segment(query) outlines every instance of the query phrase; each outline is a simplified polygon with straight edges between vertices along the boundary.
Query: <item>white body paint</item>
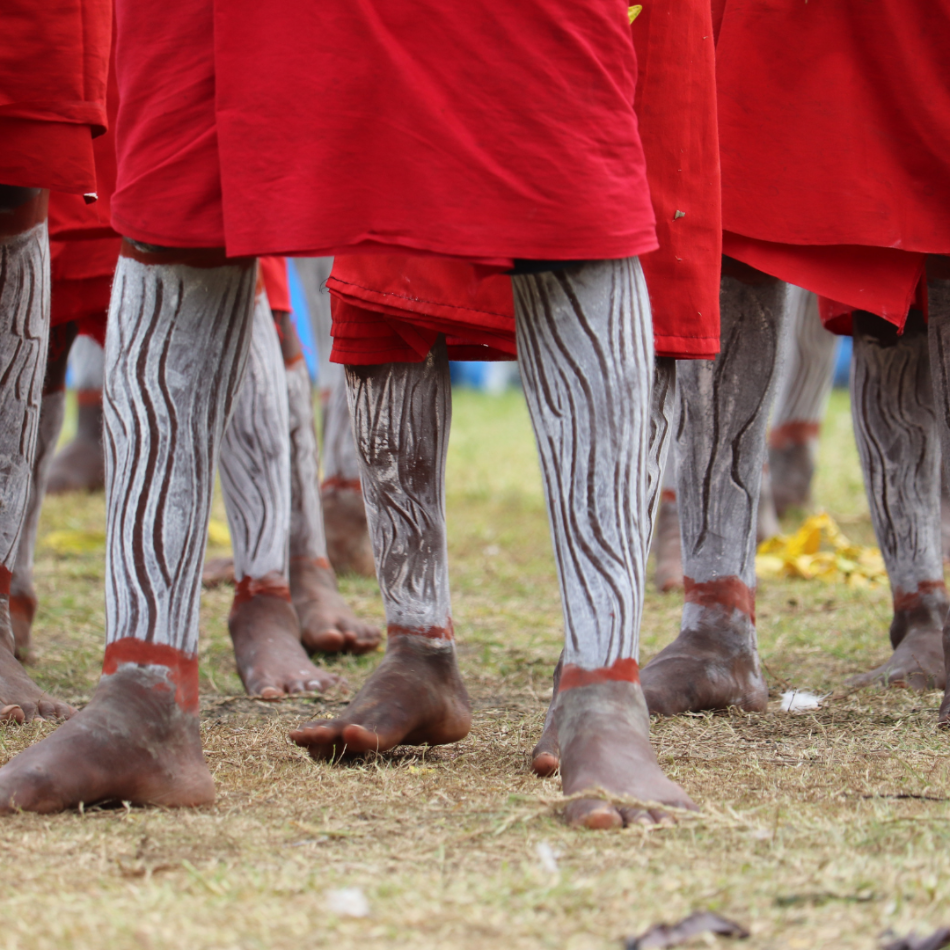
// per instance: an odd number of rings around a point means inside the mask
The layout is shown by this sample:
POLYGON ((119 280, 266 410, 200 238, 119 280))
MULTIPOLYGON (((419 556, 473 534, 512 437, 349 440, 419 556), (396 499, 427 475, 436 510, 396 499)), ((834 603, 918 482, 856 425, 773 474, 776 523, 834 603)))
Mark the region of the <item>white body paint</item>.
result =
POLYGON ((197 650, 200 582, 219 447, 244 370, 250 337, 256 268, 239 265, 200 269, 177 264, 146 264, 120 256, 112 292, 106 348, 106 370, 104 396, 107 520, 106 579, 107 641, 130 637, 168 645, 190 654, 197 650))
POLYGON ((261 578, 272 572, 287 574, 291 503, 290 446, 287 381, 279 340, 266 294, 261 292, 255 300, 250 347, 245 375, 221 448, 220 477, 233 548, 235 578, 239 581, 244 577, 261 578))
POLYGON ((3 382, 0 388, 0 568, 13 569, 31 493, 32 471, 41 410, 41 397, 45 372, 49 329, 50 282, 48 233, 45 221, 24 233, 0 240, 0 378, 3 382))
POLYGON ((634 259, 595 262, 553 273, 513 277, 519 361, 525 391, 538 445, 560 582, 565 624, 564 663, 594 670, 637 655, 651 521, 647 499, 648 484, 658 491, 661 458, 650 460, 651 404, 654 369, 652 328, 648 293, 638 260, 634 259))

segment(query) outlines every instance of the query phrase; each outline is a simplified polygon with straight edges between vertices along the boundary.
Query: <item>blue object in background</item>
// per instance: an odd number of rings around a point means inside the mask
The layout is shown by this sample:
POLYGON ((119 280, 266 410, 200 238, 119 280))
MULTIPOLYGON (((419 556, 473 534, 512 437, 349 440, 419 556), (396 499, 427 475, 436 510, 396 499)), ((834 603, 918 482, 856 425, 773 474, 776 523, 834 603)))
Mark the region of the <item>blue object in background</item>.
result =
POLYGON ((853 342, 852 337, 850 335, 840 337, 840 343, 838 348, 833 379, 833 386, 836 388, 848 388, 849 384, 850 368, 852 356, 853 342))
POLYGON ((316 379, 317 374, 318 356, 313 337, 309 316, 309 312, 303 288, 295 267, 290 259, 286 259, 292 310, 292 318, 295 324, 301 343, 305 360, 311 379, 316 379))

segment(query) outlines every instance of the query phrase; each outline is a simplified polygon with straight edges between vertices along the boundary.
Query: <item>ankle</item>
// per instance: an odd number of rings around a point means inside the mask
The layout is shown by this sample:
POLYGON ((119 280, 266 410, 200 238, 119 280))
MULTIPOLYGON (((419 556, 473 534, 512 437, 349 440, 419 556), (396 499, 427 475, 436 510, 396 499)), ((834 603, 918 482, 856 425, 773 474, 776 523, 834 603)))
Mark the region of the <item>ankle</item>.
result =
POLYGON ((199 709, 198 668, 198 657, 167 645, 148 642, 129 637, 110 642, 106 648, 102 674, 97 695, 130 694, 136 702, 178 712, 197 721, 199 709))

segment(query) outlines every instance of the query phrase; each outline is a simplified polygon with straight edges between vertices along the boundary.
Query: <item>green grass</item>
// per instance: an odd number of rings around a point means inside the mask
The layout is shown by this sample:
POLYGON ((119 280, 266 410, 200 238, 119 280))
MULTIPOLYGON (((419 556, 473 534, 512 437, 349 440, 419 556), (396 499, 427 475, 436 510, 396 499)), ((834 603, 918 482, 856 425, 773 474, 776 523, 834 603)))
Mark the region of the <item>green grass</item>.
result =
MULTIPOLYGON (((0 908, 0 950, 16 948, 417 948, 618 948, 621 937, 707 906, 752 928, 751 948, 872 948, 882 932, 950 924, 950 775, 948 738, 934 729, 938 694, 842 690, 841 681, 887 656, 888 591, 854 591, 817 582, 773 581, 760 585, 758 610, 762 651, 775 697, 788 685, 836 693, 819 711, 802 715, 730 713, 654 721, 654 740, 664 768, 704 807, 700 816, 669 829, 597 833, 569 830, 557 816, 558 783, 527 774, 528 756, 543 719, 563 625, 533 443, 520 395, 493 398, 460 391, 455 398, 447 493, 455 612, 462 667, 476 706, 473 734, 455 747, 407 750, 349 767, 314 764, 285 738, 288 730, 307 716, 332 714, 341 698, 268 705, 242 697, 224 625, 230 593, 208 591, 202 607, 202 694, 204 741, 220 795, 215 806, 188 812, 117 808, 56 816, 23 815, 0 820, 4 900, 0 908), (368 919, 339 918, 327 910, 326 890, 361 887, 371 903, 368 919), (545 841, 557 855, 559 871, 545 871, 536 847, 545 841)), ((53 530, 101 531, 104 502, 95 496, 51 499, 44 512, 37 569, 40 598, 35 676, 48 689, 81 703, 95 686, 103 643, 102 549, 59 556, 41 541, 53 530)), ((815 493, 856 542, 873 542, 850 427, 846 394, 833 395, 815 493)), ((668 643, 678 629, 679 598, 649 591, 645 613, 643 660, 668 643)), ((342 590, 365 615, 382 620, 375 584, 347 579, 342 590)), ((4 759, 51 730, 40 725, 0 728, 4 759)), ((368 657, 333 662, 356 688, 379 660, 368 657)))

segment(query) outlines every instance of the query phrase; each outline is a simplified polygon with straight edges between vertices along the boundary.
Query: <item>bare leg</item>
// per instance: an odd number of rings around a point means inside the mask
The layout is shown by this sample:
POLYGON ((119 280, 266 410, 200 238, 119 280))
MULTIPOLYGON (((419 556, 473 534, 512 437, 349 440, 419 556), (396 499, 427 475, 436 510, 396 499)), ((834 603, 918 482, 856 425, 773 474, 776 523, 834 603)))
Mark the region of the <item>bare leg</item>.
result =
POLYGON ((56 327, 51 330, 34 463, 30 497, 18 548, 11 584, 10 611, 17 657, 24 662, 29 662, 31 654, 31 637, 32 625, 38 604, 33 582, 34 554, 40 513, 45 495, 47 479, 64 418, 66 368, 69 351, 76 334, 76 324, 68 323, 56 327))
MULTIPOLYGON (((676 466, 670 451, 677 414, 676 387, 676 360, 658 357, 655 361, 651 403, 645 508, 646 524, 645 537, 648 543, 653 533, 652 525, 657 523, 657 533, 663 525, 667 473, 676 466)), ((553 775, 560 766, 559 750, 555 717, 563 662, 563 650, 554 672, 552 698, 546 717, 542 735, 532 753, 532 770, 541 777, 553 775)), ((675 522, 675 549, 677 560, 681 565, 679 554, 681 548, 678 517, 675 522)))
POLYGON ((683 588, 683 574, 682 547, 676 491, 676 462, 671 453, 669 462, 664 473, 653 548, 656 559, 655 582, 657 588, 662 594, 683 588))
POLYGON ((362 473, 362 479, 382 598, 386 609, 388 640, 384 659, 340 718, 307 724, 290 736, 317 758, 387 750, 404 743, 437 745, 458 741, 468 734, 471 719, 469 699, 457 667, 450 601, 444 503, 445 461, 451 414, 451 391, 445 343, 441 337, 424 362, 346 367, 362 473))
MULTIPOLYGON (((310 380, 297 333, 289 314, 275 314, 281 325, 281 348, 286 371, 289 411, 291 462, 290 587, 293 603, 300 622, 302 644, 308 651, 364 653, 377 650, 382 636, 377 628, 358 619, 338 592, 336 577, 328 557, 322 507, 318 492, 319 458, 313 419, 313 397, 310 380)), ((349 427, 349 411, 346 407, 346 422, 349 427)))
POLYGON ((106 648, 102 679, 89 705, 46 739, 26 750, 0 770, 0 808, 48 812, 109 799, 187 807, 213 800, 215 790, 201 750, 198 710, 198 615, 200 580, 218 452, 229 411, 243 374, 250 332, 255 276, 253 260, 226 264, 223 252, 148 249, 125 242, 115 277, 106 350, 105 431, 107 469, 106 648))
POLYGON ((102 436, 103 424, 102 398, 104 355, 103 348, 89 336, 79 336, 73 347, 73 362, 78 405, 77 431, 74 439, 56 455, 49 474, 48 493, 56 494, 72 491, 98 491, 104 488, 105 466, 102 436))
POLYGON ((643 685, 650 712, 668 715, 736 705, 747 710, 762 710, 767 702, 767 688, 759 668, 754 617, 756 511, 765 451, 765 430, 774 381, 779 364, 784 285, 747 268, 737 268, 746 282, 724 274, 722 281, 722 351, 717 360, 680 362, 677 378, 682 400, 677 445, 679 504, 683 543, 686 600, 680 634, 643 669, 643 685))
MULTIPOLYGON (((928 260, 929 332, 929 348, 937 418, 943 459, 950 460, 950 256, 928 260)), ((943 631, 943 642, 945 662, 945 690, 938 717, 940 724, 950 727, 950 616, 947 616, 943 631)))
POLYGON ((68 716, 72 708, 49 697, 32 682, 16 658, 10 610, 12 572, 29 506, 31 478, 40 416, 49 327, 49 254, 46 218, 47 192, 0 185, 0 718, 23 722, 39 717, 48 718, 68 716))
POLYGON ((945 686, 942 634, 949 601, 944 584, 939 519, 940 487, 940 454, 929 362, 927 332, 920 315, 911 314, 901 337, 890 323, 870 314, 854 314, 854 355, 851 384, 854 429, 876 535, 886 565, 895 603, 889 638, 895 651, 886 663, 869 673, 850 679, 849 685, 883 684, 925 689, 945 686))
POLYGON ((221 448, 220 477, 233 546, 236 591, 228 622, 239 673, 249 694, 272 700, 294 693, 319 691, 335 683, 339 678, 312 665, 300 641, 300 631, 288 584, 288 549, 291 511, 290 440, 286 379, 279 341, 265 293, 261 290, 256 299, 247 369, 221 448))
MULTIPOLYGON (((557 272, 514 277, 519 363, 539 450, 564 611, 565 641, 554 711, 564 793, 591 793, 568 804, 568 821, 596 829, 661 818, 663 805, 695 808, 685 792, 663 775, 649 741, 649 718, 638 675, 637 654, 650 531, 667 439, 655 433, 656 458, 650 459, 653 350, 648 295, 637 259, 594 262, 557 272), (612 805, 598 796, 598 790, 658 804, 652 809, 612 805)), ((669 424, 662 413, 652 422, 669 424)))
POLYGON ((341 379, 330 388, 324 416, 324 479, 321 495, 326 528, 329 559, 336 569, 342 573, 350 572, 369 577, 374 576, 375 571, 359 472, 359 462, 353 438, 353 429, 346 397, 346 383, 341 379))
POLYGON ((822 326, 815 295, 798 287, 789 286, 787 300, 789 345, 786 367, 778 387, 769 440, 769 461, 773 497, 777 513, 780 517, 790 507, 802 507, 810 503, 820 424, 824 417, 831 388, 839 339, 822 326))

